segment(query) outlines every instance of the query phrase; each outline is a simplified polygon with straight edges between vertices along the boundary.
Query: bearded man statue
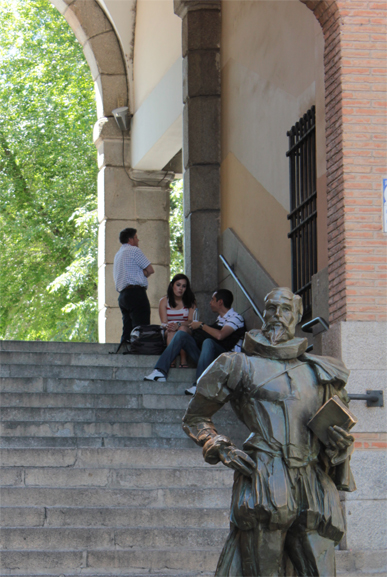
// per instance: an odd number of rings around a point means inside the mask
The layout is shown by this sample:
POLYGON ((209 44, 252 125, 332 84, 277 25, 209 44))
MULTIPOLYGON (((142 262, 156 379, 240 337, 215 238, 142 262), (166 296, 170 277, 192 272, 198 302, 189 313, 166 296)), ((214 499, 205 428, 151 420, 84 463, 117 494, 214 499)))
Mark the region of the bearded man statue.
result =
POLYGON ((220 462, 235 470, 230 519, 230 531, 216 569, 216 577, 277 577, 289 575, 331 577, 336 575, 334 547, 344 536, 344 520, 338 490, 353 491, 355 487, 349 464, 354 438, 345 430, 335 425, 328 428, 329 446, 323 445, 308 426, 310 420, 328 399, 336 395, 347 405, 348 398, 344 388, 350 373, 341 362, 332 358, 306 354, 307 339, 295 337, 296 324, 302 319, 302 300, 287 288, 275 288, 265 297, 264 328, 246 333, 243 353, 224 353, 209 366, 198 381, 196 394, 191 401, 183 420, 183 429, 203 450, 204 460, 212 465, 220 462), (240 450, 225 436, 217 432, 210 418, 229 401, 235 413, 251 432, 240 450))

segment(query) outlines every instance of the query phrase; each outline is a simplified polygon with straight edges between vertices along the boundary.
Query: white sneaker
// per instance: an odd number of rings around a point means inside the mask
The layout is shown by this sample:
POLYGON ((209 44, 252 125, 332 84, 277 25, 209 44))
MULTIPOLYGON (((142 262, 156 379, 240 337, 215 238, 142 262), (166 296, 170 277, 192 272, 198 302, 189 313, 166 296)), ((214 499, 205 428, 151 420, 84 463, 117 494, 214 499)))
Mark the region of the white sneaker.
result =
POLYGON ((147 376, 144 377, 144 381, 149 381, 166 382, 166 378, 164 374, 160 371, 156 369, 154 369, 152 373, 147 376))
POLYGON ((187 395, 191 395, 191 396, 195 395, 196 391, 196 385, 192 385, 191 387, 185 390, 185 394, 187 395))

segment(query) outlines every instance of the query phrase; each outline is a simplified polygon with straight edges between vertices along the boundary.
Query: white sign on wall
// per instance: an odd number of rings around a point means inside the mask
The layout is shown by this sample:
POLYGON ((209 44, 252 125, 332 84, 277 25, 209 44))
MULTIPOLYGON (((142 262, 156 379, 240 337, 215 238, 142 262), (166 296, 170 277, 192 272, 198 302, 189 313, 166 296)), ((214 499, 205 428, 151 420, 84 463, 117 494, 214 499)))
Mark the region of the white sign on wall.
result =
POLYGON ((383 232, 387 233, 387 178, 383 178, 383 192, 382 190, 383 198, 382 200, 383 204, 383 232))

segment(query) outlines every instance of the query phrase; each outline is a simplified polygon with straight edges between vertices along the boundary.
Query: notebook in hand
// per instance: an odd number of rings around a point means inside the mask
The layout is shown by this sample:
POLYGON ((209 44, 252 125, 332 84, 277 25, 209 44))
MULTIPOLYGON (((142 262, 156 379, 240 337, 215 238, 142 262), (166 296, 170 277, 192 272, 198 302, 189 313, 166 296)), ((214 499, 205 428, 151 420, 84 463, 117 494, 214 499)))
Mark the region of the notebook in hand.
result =
POLYGON ((357 423, 357 418, 350 412, 348 408, 340 399, 340 398, 336 395, 331 398, 322 406, 308 423, 308 427, 314 432, 319 439, 325 446, 329 446, 328 427, 336 425, 348 431, 357 423))

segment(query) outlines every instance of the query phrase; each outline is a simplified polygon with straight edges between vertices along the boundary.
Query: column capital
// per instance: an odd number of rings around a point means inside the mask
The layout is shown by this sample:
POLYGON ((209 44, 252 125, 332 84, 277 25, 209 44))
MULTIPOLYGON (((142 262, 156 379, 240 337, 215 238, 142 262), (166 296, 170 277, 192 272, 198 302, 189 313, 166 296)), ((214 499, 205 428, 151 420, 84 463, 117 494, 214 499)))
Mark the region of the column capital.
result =
MULTIPOLYGON (((103 117, 98 119, 94 126, 93 131, 93 141, 98 150, 99 145, 106 139, 111 140, 122 140, 122 133, 118 127, 116 122, 113 117, 103 117)), ((125 139, 128 139, 128 136, 125 136, 125 139)))
POLYGON ((134 186, 138 188, 143 187, 147 188, 152 187, 163 189, 167 188, 173 180, 175 176, 174 172, 158 171, 149 171, 134 169, 129 170, 130 177, 133 182, 134 186))
POLYGON ((210 10, 221 10, 221 0, 174 0, 174 11, 176 15, 183 19, 189 11, 210 10))

